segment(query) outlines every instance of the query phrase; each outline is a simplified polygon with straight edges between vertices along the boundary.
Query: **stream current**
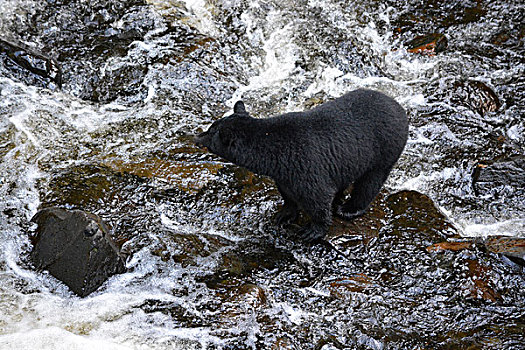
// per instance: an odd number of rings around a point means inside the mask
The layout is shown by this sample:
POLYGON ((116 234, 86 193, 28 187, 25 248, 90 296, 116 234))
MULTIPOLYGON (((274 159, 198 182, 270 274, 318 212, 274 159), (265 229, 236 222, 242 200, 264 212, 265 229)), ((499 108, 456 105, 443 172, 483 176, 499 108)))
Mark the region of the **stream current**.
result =
MULTIPOLYGON (((279 229, 269 223, 281 200, 269 181, 257 180, 252 194, 234 186, 249 175, 239 173, 234 166, 193 146, 190 136, 205 129, 214 120, 229 113, 236 100, 243 99, 251 115, 263 118, 288 111, 300 111, 359 87, 385 91, 407 109, 411 124, 408 145, 386 185, 387 191, 416 190, 429 196, 464 236, 503 235, 525 237, 525 189, 511 178, 483 187, 475 182, 478 170, 525 154, 525 96, 524 5, 522 1, 384 1, 278 0, 175 1, 167 0, 129 1, 0 0, 0 38, 19 43, 56 60, 62 67, 62 88, 52 81, 28 77, 7 60, 0 65, 0 348, 20 349, 39 348, 67 349, 238 348, 269 348, 281 340, 260 340, 270 329, 254 311, 265 298, 265 317, 294 330, 333 322, 333 339, 347 333, 358 334, 347 343, 366 349, 401 348, 407 344, 395 338, 384 341, 331 316, 329 302, 319 316, 305 306, 312 294, 323 296, 328 291, 312 287, 296 289, 293 293, 282 287, 296 275, 274 277, 282 263, 264 262, 274 281, 258 274, 253 282, 272 292, 261 297, 256 286, 247 303, 239 303, 235 294, 230 299, 231 307, 219 306, 218 288, 202 276, 218 267, 236 246, 263 238, 269 240, 279 229), (84 299, 76 297, 61 283, 45 273, 35 272, 28 263, 30 220, 41 205, 65 204, 97 213, 111 225, 129 255, 128 272, 111 278, 101 290, 84 299), (408 53, 406 43, 416 35, 440 31, 449 39, 447 49, 434 55, 408 53), (493 91, 499 100, 496 111, 476 108, 487 95, 474 90, 479 82, 493 91), (179 242, 187 242, 182 254, 179 242)), ((311 258, 296 243, 289 247, 277 240, 274 259, 307 261, 311 258)), ((347 317, 358 316, 360 305, 381 303, 362 296, 351 301, 347 317)), ((398 324, 387 309, 377 315, 359 316, 369 321, 377 317, 398 324)), ((325 350, 346 347, 335 341, 317 347, 325 350)), ((430 314, 413 322, 427 324, 433 320, 430 314)), ((415 323, 406 322, 404 333, 415 323)))

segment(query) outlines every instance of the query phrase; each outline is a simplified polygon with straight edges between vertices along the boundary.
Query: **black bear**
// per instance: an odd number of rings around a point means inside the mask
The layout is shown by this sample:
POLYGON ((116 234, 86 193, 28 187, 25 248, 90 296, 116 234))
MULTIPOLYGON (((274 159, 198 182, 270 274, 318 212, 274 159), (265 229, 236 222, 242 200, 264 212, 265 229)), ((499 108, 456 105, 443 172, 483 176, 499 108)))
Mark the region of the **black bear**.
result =
POLYGON ((408 137, 408 121, 404 109, 393 99, 377 91, 358 89, 304 112, 294 112, 263 119, 250 117, 242 101, 236 102, 233 114, 214 122, 208 130, 196 136, 195 141, 197 145, 206 147, 209 151, 253 172, 271 177, 275 182, 284 200, 284 205, 276 217, 279 223, 296 220, 299 208, 308 214, 311 221, 302 231, 302 238, 307 241, 313 241, 324 237, 331 223, 333 206, 337 215, 349 219, 362 215, 379 192, 403 150, 408 137), (353 186, 348 202, 343 203, 344 192, 353 182, 353 186))

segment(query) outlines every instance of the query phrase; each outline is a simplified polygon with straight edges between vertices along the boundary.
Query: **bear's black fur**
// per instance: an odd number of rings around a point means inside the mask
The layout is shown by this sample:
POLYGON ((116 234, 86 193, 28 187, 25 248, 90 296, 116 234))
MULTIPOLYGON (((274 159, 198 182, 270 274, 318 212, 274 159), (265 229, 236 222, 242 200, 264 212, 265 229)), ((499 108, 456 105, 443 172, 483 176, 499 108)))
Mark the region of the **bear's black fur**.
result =
POLYGON ((234 113, 213 123, 207 131, 196 136, 195 140, 198 145, 207 147, 209 151, 253 172, 271 177, 275 182, 284 200, 284 206, 277 216, 279 223, 296 220, 299 207, 310 216, 311 222, 303 231, 302 237, 309 242, 324 237, 331 223, 333 205, 337 214, 348 220, 363 214, 379 191, 402 152, 407 141, 408 122, 404 109, 393 99, 379 92, 361 89, 347 93, 341 97, 304 112, 295 112, 264 119, 250 118, 241 100, 235 104, 234 113), (350 198, 346 203, 342 203, 343 192, 354 183, 350 198))

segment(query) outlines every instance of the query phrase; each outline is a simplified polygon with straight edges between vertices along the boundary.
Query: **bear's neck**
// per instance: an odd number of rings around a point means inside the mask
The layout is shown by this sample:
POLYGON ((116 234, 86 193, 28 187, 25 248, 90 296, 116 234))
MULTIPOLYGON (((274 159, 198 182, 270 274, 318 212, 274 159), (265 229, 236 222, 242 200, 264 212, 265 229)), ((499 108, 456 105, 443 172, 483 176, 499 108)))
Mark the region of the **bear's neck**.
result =
POLYGON ((235 159, 235 163, 248 169, 253 172, 275 178, 278 165, 280 151, 277 146, 282 143, 277 140, 278 136, 275 128, 271 121, 267 119, 258 119, 252 118, 249 128, 245 129, 239 144, 237 155, 237 159, 235 159))

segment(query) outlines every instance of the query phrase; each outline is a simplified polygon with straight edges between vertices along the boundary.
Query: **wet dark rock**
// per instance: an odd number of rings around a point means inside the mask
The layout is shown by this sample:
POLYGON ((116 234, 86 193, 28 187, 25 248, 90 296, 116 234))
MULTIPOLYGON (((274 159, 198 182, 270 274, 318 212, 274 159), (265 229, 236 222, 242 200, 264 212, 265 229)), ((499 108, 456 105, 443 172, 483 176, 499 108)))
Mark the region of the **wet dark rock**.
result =
MULTIPOLYGON (((251 240, 232 246, 230 250, 222 255, 218 265, 212 271, 208 271, 197 281, 205 283, 208 288, 213 291, 217 302, 227 305, 221 312, 225 315, 239 315, 244 307, 263 310, 270 306, 269 301, 270 297, 265 289, 257 283, 259 273, 273 271, 272 274, 296 269, 295 260, 289 252, 275 246, 264 240, 251 240)), ((291 280, 293 286, 297 281, 291 280)))
POLYGON ((512 237, 496 236, 494 237, 489 237, 481 239, 481 243, 486 247, 488 251, 506 256, 511 260, 520 265, 525 266, 525 238, 517 237, 512 237))
POLYGON ((32 14, 29 21, 13 31, 20 33, 20 40, 30 42, 37 40, 44 53, 56 58, 62 68, 64 89, 81 98, 98 102, 109 102, 119 98, 124 102, 132 103, 144 100, 148 93, 148 87, 144 80, 152 65, 157 63, 166 64, 180 63, 199 49, 208 47, 211 40, 182 22, 181 18, 173 18, 165 19, 155 12, 153 7, 144 0, 99 0, 94 5, 76 0, 71 1, 59 0, 51 2, 44 2, 40 10, 32 14), (141 46, 146 40, 150 40, 146 45, 141 46))
MULTIPOLYGON (((457 241, 450 241, 433 244, 432 246, 427 247, 427 251, 440 253, 449 252, 460 252, 468 249, 471 253, 480 247, 488 252, 504 256, 519 266, 525 266, 525 239, 517 237, 492 236, 484 238, 474 238, 469 240, 457 241)), ((472 298, 494 302, 503 299, 502 295, 497 291, 495 273, 493 270, 494 265, 488 264, 480 260, 469 259, 465 260, 468 282, 463 286, 472 298)))
POLYGON ((43 2, 37 12, 27 13, 27 20, 22 22, 14 21, 12 31, 18 35, 17 40, 37 43, 43 54, 56 58, 62 70, 61 80, 65 91, 73 93, 79 97, 96 101, 111 101, 121 94, 125 95, 137 92, 139 81, 142 81, 146 68, 138 62, 131 62, 127 68, 107 69, 108 60, 125 57, 131 48, 131 43, 142 38, 154 25, 153 16, 144 14, 149 9, 143 0, 128 0, 122 1, 102 0, 87 4, 83 1, 58 0, 43 2))
MULTIPOLYGON (((120 248, 130 240, 150 230, 158 222, 158 218, 153 219, 145 214, 142 207, 150 196, 152 191, 147 180, 131 174, 115 171, 106 166, 93 164, 82 164, 54 172, 48 188, 42 195, 42 207, 55 206, 80 209, 96 214, 104 220, 111 222, 115 233, 114 238, 120 248)), ((132 251, 125 252, 130 254, 150 242, 135 243, 132 251)))
POLYGON ((16 78, 29 85, 35 85, 50 88, 61 88, 62 84, 62 73, 61 68, 57 62, 44 54, 38 53, 22 44, 17 44, 4 39, 0 38, 0 63, 16 78))
POLYGON ((350 277, 345 276, 328 282, 330 292, 333 297, 352 300, 356 293, 375 293, 377 289, 383 287, 396 289, 407 281, 405 274, 410 273, 420 284, 417 288, 410 284, 405 287, 419 289, 418 293, 433 294, 432 290, 439 292, 445 290, 465 300, 473 299, 494 302, 500 301, 509 296, 507 291, 497 285, 501 268, 506 270, 505 262, 489 256, 483 252, 501 253, 522 259, 524 254, 523 239, 489 238, 485 241, 459 239, 458 230, 434 204, 429 197, 414 191, 402 191, 388 196, 379 197, 365 216, 351 223, 336 222, 332 228, 333 235, 330 239, 335 248, 347 258, 355 262, 371 260, 367 268, 361 268, 350 277), (433 277, 437 270, 448 276, 447 286, 439 286, 440 282, 433 277), (412 269, 421 269, 421 274, 412 269))
MULTIPOLYGON (((228 207, 237 206, 241 203, 244 205, 251 205, 261 202, 261 197, 268 199, 275 199, 280 197, 272 180, 265 177, 258 176, 244 168, 239 167, 228 163, 223 163, 217 170, 217 176, 213 179, 202 186, 197 193, 197 200, 204 201, 220 204, 219 205, 228 207), (216 192, 220 189, 227 189, 227 196, 221 196, 216 192)), ((266 221, 263 217, 261 220, 266 221)))
POLYGON ((468 108, 482 116, 490 112, 495 112, 501 107, 501 103, 498 97, 494 91, 484 83, 479 81, 470 80, 466 81, 459 81, 454 83, 454 94, 450 100, 457 104, 468 108))
MULTIPOLYGON (((148 314, 160 312, 180 327, 213 326, 215 336, 224 341, 224 347, 236 348, 236 344, 253 341, 262 349, 279 343, 289 348, 311 349, 315 343, 356 349, 363 339, 394 348, 465 346, 473 336, 486 340, 486 334, 494 325, 505 328, 506 344, 516 343, 522 333, 511 327, 512 321, 500 320, 498 311, 504 305, 514 312, 523 305, 525 280, 522 270, 512 265, 496 251, 505 245, 519 251, 521 243, 493 241, 492 246, 461 239, 455 226, 427 195, 416 191, 382 192, 365 215, 351 222, 335 220, 330 231, 327 244, 308 246, 294 240, 294 227, 278 228, 271 223, 275 207, 262 213, 261 204, 276 207, 280 199, 272 183, 245 170, 223 163, 209 179, 205 180, 193 191, 186 191, 174 180, 167 189, 150 192, 151 181, 158 177, 168 180, 170 172, 190 179, 192 171, 178 171, 178 161, 158 156, 140 163, 114 163, 109 166, 84 165, 71 167, 55 174, 50 182, 50 191, 43 199, 52 203, 66 202, 71 206, 83 205, 96 209, 101 216, 113 219, 118 228, 128 232, 127 246, 132 252, 146 247, 159 262, 158 269, 182 268, 190 274, 196 270, 194 287, 182 276, 177 296, 204 293, 206 297, 198 297, 198 310, 188 309, 174 302, 152 300, 140 307, 148 314), (202 220, 212 221, 218 230, 242 238, 229 240, 208 230, 199 233, 177 232, 176 226, 168 230, 158 219, 158 210, 146 210, 152 205, 166 205, 166 217, 170 218, 171 207, 183 212, 173 217, 174 222, 190 221, 195 225, 202 220), (229 328, 245 321, 251 324, 255 321, 263 337, 255 337, 243 330, 231 335, 229 328), (348 337, 336 329, 360 329, 360 336, 348 337), (240 221, 234 234, 231 226, 220 226, 220 221, 240 221), (453 331, 458 327, 466 328, 466 333, 453 331), (151 243, 151 232, 155 232, 156 241, 151 243), (330 318, 318 310, 328 310, 330 318), (253 211, 250 217, 245 211, 253 211)), ((181 149, 189 163, 199 160, 212 163, 216 161, 194 149, 181 149)))
MULTIPOLYGON (((523 304, 525 275, 494 252, 504 246, 519 255, 522 248, 519 240, 492 242, 487 244, 459 237, 458 230, 427 195, 414 191, 402 191, 390 194, 384 190, 366 214, 352 222, 334 221, 326 244, 308 246, 294 241, 293 235, 282 235, 281 231, 274 232, 272 237, 254 237, 249 235, 245 241, 225 243, 232 248, 222 253, 219 263, 209 272, 197 280, 214 292, 213 300, 208 307, 214 309, 214 315, 207 321, 228 328, 232 319, 256 319, 260 331, 267 336, 256 341, 261 348, 283 343, 287 348, 315 348, 312 344, 336 345, 342 348, 356 348, 364 338, 388 348, 414 348, 418 346, 433 348, 470 344, 469 339, 476 337, 486 340, 486 333, 495 323, 505 328, 506 344, 514 344, 520 336, 520 331, 509 326, 513 321, 504 321, 493 311, 503 305, 511 306, 514 313, 523 304), (352 338, 335 331, 338 327, 360 330, 360 335, 352 338), (331 317, 319 316, 319 310, 329 310, 331 317), (294 305, 293 310, 284 308, 279 314, 280 305, 294 305), (453 327, 463 327, 466 333, 453 331, 453 327), (481 313, 485 320, 475 321, 481 313), (459 321, 465 317, 471 321, 459 321)), ((235 341, 245 341, 244 334, 236 334, 235 341)), ((242 201, 244 197, 237 197, 234 201, 242 201)), ((293 226, 283 231, 293 231, 293 226)), ((268 225, 264 231, 272 231, 268 225)))
POLYGON ((172 246, 169 250, 166 248, 162 254, 169 254, 171 258, 174 262, 179 263, 184 267, 196 265, 196 259, 199 258, 206 257, 216 252, 221 248, 226 246, 229 242, 225 239, 213 235, 205 234, 193 235, 195 234, 172 234, 169 241, 172 246))
POLYGON ((445 35, 438 33, 429 34, 416 37, 405 44, 408 52, 429 55, 433 55, 440 52, 444 51, 448 45, 448 41, 445 35))
POLYGON ((102 165, 90 164, 83 164, 61 170, 55 171, 48 190, 43 199, 43 205, 59 205, 80 208, 85 208, 92 212, 104 206, 107 206, 126 195, 125 190, 135 188, 146 183, 138 177, 128 174, 115 171, 108 167, 102 165))
POLYGON ((328 236, 331 239, 336 239, 341 243, 345 241, 344 245, 352 246, 356 244, 360 244, 361 239, 364 243, 368 243, 371 239, 376 239, 380 230, 385 226, 385 218, 391 213, 386 203, 386 197, 389 195, 383 190, 376 198, 364 216, 355 219, 351 221, 346 221, 335 217, 333 223, 329 231, 328 236))
POLYGON ((235 289, 230 301, 234 303, 241 303, 245 306, 248 306, 254 309, 265 307, 267 303, 267 298, 266 293, 263 288, 254 284, 248 283, 235 289))
POLYGON ((143 88, 141 84, 147 71, 147 66, 141 61, 128 62, 114 67, 108 65, 108 60, 123 58, 128 54, 132 42, 143 38, 147 31, 153 28, 154 22, 144 14, 148 10, 143 1, 127 0, 120 3, 109 1, 101 1, 95 6, 86 6, 80 2, 75 1, 61 2, 52 5, 53 9, 45 10, 36 14, 33 18, 34 32, 45 31, 47 26, 54 24, 61 29, 54 31, 50 31, 42 39, 48 51, 60 53, 58 60, 64 63, 64 84, 67 84, 67 89, 82 98, 101 102, 114 100, 117 96, 127 96, 140 93, 143 88))
POLYGON ((426 195, 415 191, 402 191, 390 195, 387 199, 387 204, 393 215, 391 223, 394 232, 399 232, 403 234, 408 231, 415 236, 424 236, 439 239, 442 237, 451 237, 459 234, 457 229, 443 213, 434 203, 432 199, 426 195))
POLYGON ((125 272, 125 266, 118 249, 112 239, 107 225, 96 215, 78 210, 69 210, 54 207, 41 210, 32 219, 38 226, 32 241, 34 246, 31 254, 31 258, 36 268, 46 270, 52 275, 67 285, 74 292, 82 297, 86 296, 97 289, 112 275, 125 272))
POLYGON ((466 1, 456 0, 445 2, 438 0, 426 0, 424 1, 408 1, 406 10, 401 12, 398 18, 393 21, 394 28, 396 33, 403 33, 414 28, 420 29, 439 28, 445 29, 453 26, 471 23, 479 20, 487 13, 483 1, 479 0, 473 1, 466 1))
POLYGON ((160 179, 169 183, 174 186, 176 186, 183 191, 191 193, 198 192, 206 183, 205 179, 214 176, 225 164, 214 162, 196 162, 189 159, 178 160, 173 157, 152 157, 135 162, 125 162, 121 160, 113 159, 108 161, 106 165, 116 171, 135 175, 144 178, 153 179, 160 179), (199 174, 198 178, 195 174, 199 174))
POLYGON ((478 163, 474 170, 472 178, 472 185, 477 196, 485 196, 489 195, 495 198, 503 198, 509 195, 515 196, 524 195, 525 183, 525 157, 521 156, 511 157, 513 158, 478 163))
POLYGON ((223 255, 220 263, 214 273, 202 277, 201 281, 206 283, 209 288, 218 290, 225 289, 237 288, 243 285, 242 281, 247 277, 251 276, 255 271, 266 270, 271 270, 286 265, 289 261, 293 260, 289 252, 283 250, 273 246, 267 242, 248 242, 238 246, 223 255))
POLYGON ((431 237, 436 242, 442 240, 442 238, 458 236, 458 231, 445 215, 435 205, 429 197, 416 191, 402 191, 387 196, 384 191, 378 196, 371 207, 365 215, 350 222, 335 219, 329 234, 329 238, 339 241, 345 240, 345 237, 360 236, 367 242, 378 237, 381 230, 389 229, 390 233, 404 238, 411 235, 415 239, 431 237))

